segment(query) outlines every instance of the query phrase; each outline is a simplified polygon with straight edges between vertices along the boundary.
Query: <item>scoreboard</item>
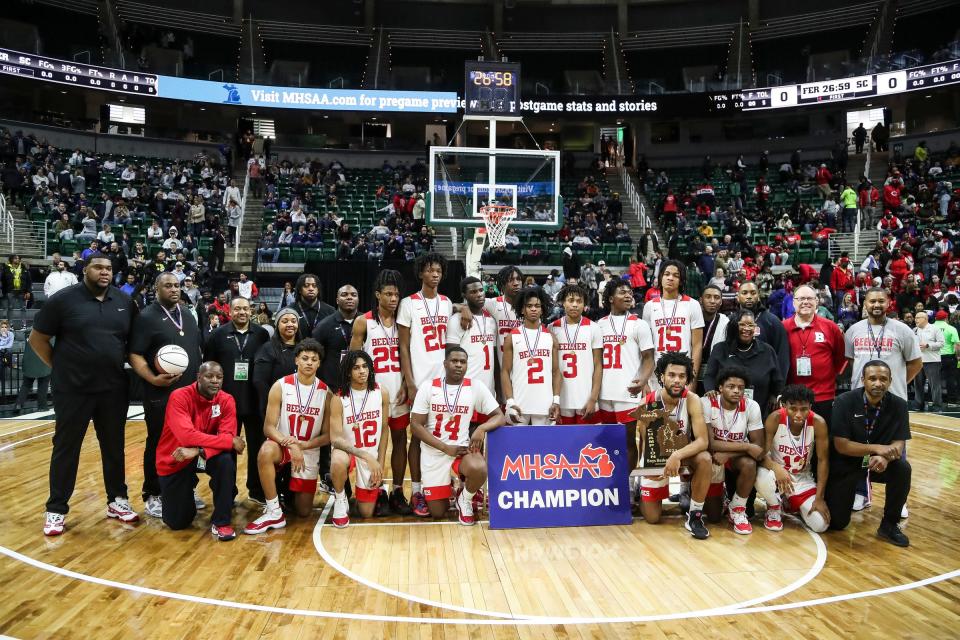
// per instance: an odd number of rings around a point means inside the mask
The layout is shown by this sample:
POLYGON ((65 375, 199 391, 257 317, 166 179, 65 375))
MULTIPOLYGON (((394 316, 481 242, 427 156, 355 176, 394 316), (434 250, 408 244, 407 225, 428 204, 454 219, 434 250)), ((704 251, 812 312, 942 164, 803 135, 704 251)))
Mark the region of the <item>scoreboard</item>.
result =
POLYGON ((521 116, 520 63, 466 61, 465 67, 464 113, 467 119, 519 120, 521 116))
POLYGON ((154 74, 135 72, 73 62, 0 48, 0 74, 11 75, 86 88, 100 89, 137 95, 156 96, 158 89, 158 76, 154 74))

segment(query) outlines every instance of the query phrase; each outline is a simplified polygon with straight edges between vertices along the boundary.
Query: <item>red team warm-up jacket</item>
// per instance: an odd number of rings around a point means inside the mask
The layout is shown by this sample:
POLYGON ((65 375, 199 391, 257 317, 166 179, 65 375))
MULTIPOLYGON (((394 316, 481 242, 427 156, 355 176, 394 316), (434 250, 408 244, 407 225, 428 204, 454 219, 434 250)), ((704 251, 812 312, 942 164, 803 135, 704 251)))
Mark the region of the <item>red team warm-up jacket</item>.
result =
POLYGON ((165 476, 173 474, 189 465, 192 461, 175 461, 172 453, 179 447, 203 447, 207 458, 232 449, 233 439, 237 432, 235 399, 229 394, 220 390, 212 400, 208 400, 197 391, 197 385, 193 384, 173 391, 168 400, 163 429, 157 449, 156 466, 159 475, 165 476))

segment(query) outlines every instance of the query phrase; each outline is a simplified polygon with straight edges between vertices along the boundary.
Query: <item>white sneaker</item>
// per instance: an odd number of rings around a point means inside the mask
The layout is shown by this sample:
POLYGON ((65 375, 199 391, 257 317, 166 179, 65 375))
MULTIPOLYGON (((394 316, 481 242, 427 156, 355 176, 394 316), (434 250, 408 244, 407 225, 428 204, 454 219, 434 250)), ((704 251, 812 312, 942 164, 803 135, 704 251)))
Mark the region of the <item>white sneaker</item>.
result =
POLYGON ((52 512, 45 512, 45 524, 43 530, 44 536, 57 536, 63 533, 65 526, 65 515, 52 512))
POLYGON ((126 498, 117 497, 112 502, 108 504, 107 515, 108 518, 114 518, 126 523, 139 522, 139 516, 130 506, 126 498))
POLYGON ((471 526, 476 524, 476 520, 473 507, 472 500, 467 498, 463 488, 457 494, 455 503, 458 513, 458 517, 459 523, 465 526, 471 526))
POLYGON ((251 522, 244 528, 243 533, 249 535, 254 535, 265 532, 271 529, 278 529, 286 527, 286 520, 284 514, 279 510, 275 512, 265 508, 261 516, 255 520, 251 522))
POLYGON ((193 496, 194 502, 196 510, 201 510, 205 509, 207 505, 201 498, 198 493, 194 489, 193 496))
POLYGON ((905 519, 909 517, 908 509, 905 503, 901 511, 901 519, 905 519))
POLYGON ((864 495, 856 494, 854 501, 853 507, 853 511, 861 511, 871 506, 871 504, 864 495))
POLYGON ((160 496, 148 496, 148 497, 145 503, 145 513, 150 516, 156 518, 162 518, 162 501, 160 496))
POLYGON ((349 501, 345 493, 335 494, 333 512, 331 520, 333 524, 336 528, 344 528, 349 525, 349 501))

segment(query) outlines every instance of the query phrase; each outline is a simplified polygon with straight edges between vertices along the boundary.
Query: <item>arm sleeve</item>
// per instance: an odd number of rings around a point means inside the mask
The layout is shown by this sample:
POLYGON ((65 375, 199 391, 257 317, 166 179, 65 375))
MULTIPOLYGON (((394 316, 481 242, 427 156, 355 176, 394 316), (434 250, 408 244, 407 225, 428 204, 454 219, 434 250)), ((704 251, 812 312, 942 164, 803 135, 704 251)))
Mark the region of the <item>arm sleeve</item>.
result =
POLYGON ((412 316, 411 316, 409 299, 408 298, 401 301, 397 316, 397 323, 408 328, 411 327, 412 321, 412 316))
POLYGON ((919 345, 919 339, 917 335, 904 326, 902 333, 902 338, 904 342, 903 350, 905 361, 908 362, 921 358, 921 351, 919 345))
POLYGON ((43 334, 54 336, 58 334, 63 316, 61 301, 63 297, 62 295, 49 298, 40 309, 34 319, 33 327, 43 334))
POLYGON ((429 414, 430 385, 425 385, 420 387, 416 395, 411 411, 412 413, 423 414, 429 414))
POLYGON ((847 403, 842 395, 834 402, 831 423, 831 437, 840 437, 850 439, 851 435, 850 421, 852 417, 846 407, 847 403))
MULTIPOLYGON (((185 393, 174 392, 169 399, 165 415, 165 427, 171 430, 180 446, 195 447, 220 451, 231 447, 233 435, 228 433, 208 434, 199 430, 194 426, 189 404, 189 396, 185 393)), ((235 409, 232 414, 234 422, 233 428, 235 433, 235 409)), ((221 407, 225 414, 227 408, 221 407)))

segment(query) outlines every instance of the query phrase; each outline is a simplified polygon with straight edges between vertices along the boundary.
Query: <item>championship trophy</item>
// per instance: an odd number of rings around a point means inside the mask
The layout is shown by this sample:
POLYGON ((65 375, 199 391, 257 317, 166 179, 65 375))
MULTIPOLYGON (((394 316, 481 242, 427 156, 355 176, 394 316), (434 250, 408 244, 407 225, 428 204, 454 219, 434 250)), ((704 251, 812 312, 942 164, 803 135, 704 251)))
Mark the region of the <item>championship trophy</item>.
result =
POLYGON ((639 406, 633 415, 638 418, 636 431, 640 434, 642 449, 638 471, 639 475, 654 476, 661 476, 668 459, 674 452, 683 448, 689 443, 689 437, 686 431, 664 407, 662 401, 657 401, 639 406))

